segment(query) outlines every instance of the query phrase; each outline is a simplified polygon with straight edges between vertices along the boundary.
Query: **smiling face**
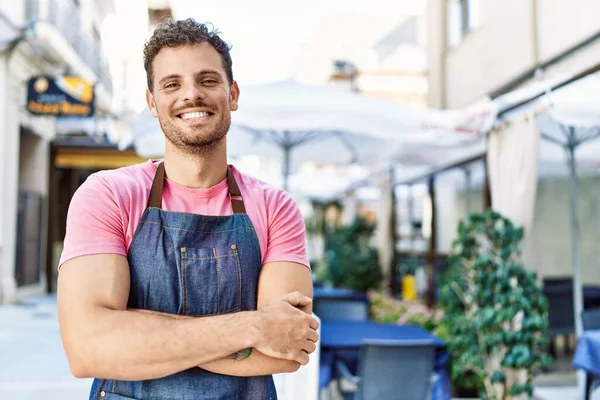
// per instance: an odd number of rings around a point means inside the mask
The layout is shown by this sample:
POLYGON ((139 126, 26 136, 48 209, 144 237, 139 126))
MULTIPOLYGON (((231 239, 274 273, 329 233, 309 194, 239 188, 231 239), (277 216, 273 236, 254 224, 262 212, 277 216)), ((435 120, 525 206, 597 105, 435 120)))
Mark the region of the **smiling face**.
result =
POLYGON ((158 118, 162 129, 168 141, 180 151, 190 154, 203 155, 210 154, 225 138, 231 123, 231 111, 236 111, 239 94, 237 83, 229 84, 220 55, 209 43, 203 43, 176 47, 168 47, 161 49, 152 62, 153 72, 153 91, 147 90, 147 102, 153 116, 158 118))

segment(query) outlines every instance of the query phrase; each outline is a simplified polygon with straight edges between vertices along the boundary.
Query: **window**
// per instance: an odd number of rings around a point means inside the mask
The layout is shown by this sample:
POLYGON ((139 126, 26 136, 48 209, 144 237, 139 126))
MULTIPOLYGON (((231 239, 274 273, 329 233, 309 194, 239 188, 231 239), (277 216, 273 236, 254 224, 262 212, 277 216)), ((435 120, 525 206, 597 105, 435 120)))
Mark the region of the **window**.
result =
POLYGON ((448 30, 448 45, 453 46, 458 45, 466 35, 469 32, 480 26, 481 18, 481 0, 448 0, 447 20, 448 30))

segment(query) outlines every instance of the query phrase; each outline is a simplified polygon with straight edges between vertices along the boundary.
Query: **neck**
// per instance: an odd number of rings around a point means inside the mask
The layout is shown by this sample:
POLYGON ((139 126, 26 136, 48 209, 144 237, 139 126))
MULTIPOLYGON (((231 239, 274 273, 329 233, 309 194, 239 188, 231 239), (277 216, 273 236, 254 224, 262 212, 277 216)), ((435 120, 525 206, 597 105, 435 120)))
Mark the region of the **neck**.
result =
POLYGON ((180 151, 176 148, 167 140, 166 142, 164 162, 166 175, 169 180, 186 187, 194 189, 206 189, 216 185, 226 178, 227 172, 226 141, 224 140, 209 154, 197 155, 185 153, 180 151))

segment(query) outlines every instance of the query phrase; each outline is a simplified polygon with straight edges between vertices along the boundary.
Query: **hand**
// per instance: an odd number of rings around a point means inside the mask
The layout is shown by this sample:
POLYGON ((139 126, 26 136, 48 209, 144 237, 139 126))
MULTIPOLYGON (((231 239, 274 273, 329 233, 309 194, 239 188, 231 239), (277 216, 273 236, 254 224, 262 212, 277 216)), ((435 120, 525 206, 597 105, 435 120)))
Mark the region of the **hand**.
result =
POLYGON ((311 304, 312 300, 298 292, 294 292, 275 298, 257 311, 257 326, 259 331, 257 343, 253 346, 260 352, 271 357, 296 361, 302 365, 306 365, 309 360, 308 355, 315 351, 318 335, 316 331, 319 327, 319 321, 299 309, 311 304))

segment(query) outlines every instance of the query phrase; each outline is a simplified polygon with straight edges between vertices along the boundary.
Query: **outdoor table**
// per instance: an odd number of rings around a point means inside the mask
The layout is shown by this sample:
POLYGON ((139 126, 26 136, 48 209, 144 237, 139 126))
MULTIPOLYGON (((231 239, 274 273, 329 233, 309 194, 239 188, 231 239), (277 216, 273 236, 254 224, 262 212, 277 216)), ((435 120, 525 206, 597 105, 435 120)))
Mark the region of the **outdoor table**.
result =
MULTIPOLYGON (((574 366, 583 370, 587 373, 588 385, 591 385, 592 380, 600 378, 600 330, 590 330, 588 331, 584 331, 578 339, 577 345, 573 361, 574 366)), ((588 395, 586 392, 586 399, 588 395)))
POLYGON ((410 325, 382 324, 373 322, 344 321, 346 322, 323 322, 321 326, 321 334, 320 343, 321 347, 320 378, 320 388, 326 388, 333 378, 334 364, 337 358, 343 360, 349 367, 352 372, 356 373, 360 348, 363 342, 368 339, 387 340, 405 340, 409 341, 433 339, 436 347, 435 361, 431 371, 437 374, 438 378, 432 390, 432 400, 449 400, 451 396, 451 386, 447 370, 447 365, 449 358, 444 342, 431 333, 421 327, 410 325))

